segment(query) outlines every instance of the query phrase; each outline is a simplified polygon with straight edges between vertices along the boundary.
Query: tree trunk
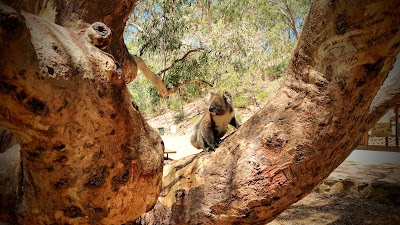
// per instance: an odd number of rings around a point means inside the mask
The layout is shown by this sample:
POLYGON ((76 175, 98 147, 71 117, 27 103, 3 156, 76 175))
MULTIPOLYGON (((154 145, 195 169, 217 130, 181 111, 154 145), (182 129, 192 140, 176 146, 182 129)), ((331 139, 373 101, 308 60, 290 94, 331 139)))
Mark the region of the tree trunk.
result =
MULTIPOLYGON (((291 9, 287 3, 288 2, 283 2, 283 4, 285 7, 285 9, 280 8, 281 12, 286 19, 286 23, 293 31, 295 39, 298 40, 299 36, 299 33, 296 24, 296 22, 291 9)), ((290 29, 289 31, 289 40, 290 38, 290 29)))
MULTIPOLYGON (((358 144, 363 135, 374 124, 369 122, 378 119, 384 112, 375 113, 377 108, 369 110, 372 102, 392 66, 399 51, 400 35, 400 2, 396 1, 314 1, 297 46, 292 55, 288 71, 275 98, 224 141, 215 152, 198 154, 174 162, 164 167, 163 184, 161 195, 155 207, 138 220, 137 224, 264 224, 272 220, 286 208, 308 194, 336 168, 351 152, 358 144)), ((396 101, 386 99, 383 105, 390 108, 396 101)))
MULTIPOLYGON (((12 223, 27 224, 120 224, 134 220, 153 206, 157 200, 161 185, 163 158, 163 143, 157 133, 146 123, 141 115, 132 105, 130 96, 125 84, 124 73, 112 56, 100 50, 114 43, 109 41, 110 31, 103 23, 96 23, 84 30, 68 30, 49 21, 26 12, 18 12, 7 6, 0 5, 0 103, 0 125, 6 127, 16 136, 21 148, 20 175, 12 180, 6 180, 1 177, 2 183, 0 218, 12 223)), ((12 171, 19 170, 14 162, 7 170, 12 171)))

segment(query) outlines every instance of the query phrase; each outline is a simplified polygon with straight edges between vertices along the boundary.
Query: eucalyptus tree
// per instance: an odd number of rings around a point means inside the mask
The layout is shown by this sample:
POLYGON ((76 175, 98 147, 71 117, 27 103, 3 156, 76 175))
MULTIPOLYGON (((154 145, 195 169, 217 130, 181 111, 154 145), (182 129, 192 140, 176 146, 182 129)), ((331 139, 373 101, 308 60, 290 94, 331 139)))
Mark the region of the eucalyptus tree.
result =
POLYGON ((237 77, 241 80, 261 80, 268 76, 280 75, 282 69, 270 75, 271 67, 281 68, 286 66, 289 53, 296 41, 286 34, 291 33, 299 34, 303 17, 310 4, 310 1, 260 1, 256 0, 238 1, 152 1, 141 1, 128 21, 125 37, 138 65, 139 69, 157 88, 163 97, 174 93, 183 86, 194 83, 186 92, 190 92, 209 86, 229 88, 241 86, 241 83, 226 84, 226 80, 231 83, 232 77, 237 77), (287 15, 297 26, 291 27, 287 15))
POLYGON ((349 155, 363 136, 387 109, 398 102, 400 90, 398 84, 400 72, 392 69, 400 50, 400 3, 395 0, 314 1, 312 5, 280 88, 273 99, 223 142, 215 152, 202 153, 179 160, 163 167, 163 144, 161 139, 132 104, 126 84, 137 77, 136 58, 127 51, 123 37, 123 26, 136 5, 135 1, 104 1, 88 2, 75 0, 65 1, 21 1, 9 0, 0 5, 0 125, 11 131, 21 146, 20 157, 11 162, 0 153, 2 170, 6 172, 0 174, 0 221, 15 224, 229 224, 265 224, 293 203, 307 195, 349 155))

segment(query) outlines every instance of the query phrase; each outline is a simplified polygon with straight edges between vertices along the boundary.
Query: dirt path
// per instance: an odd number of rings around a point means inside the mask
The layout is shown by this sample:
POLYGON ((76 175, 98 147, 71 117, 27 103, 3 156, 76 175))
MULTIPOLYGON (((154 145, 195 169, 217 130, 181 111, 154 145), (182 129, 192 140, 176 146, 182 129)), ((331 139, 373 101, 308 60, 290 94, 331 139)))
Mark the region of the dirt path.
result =
POLYGON ((164 135, 162 136, 161 136, 164 142, 166 151, 167 150, 175 151, 177 152, 173 154, 169 154, 169 157, 176 160, 187 156, 201 152, 201 150, 193 147, 190 142, 190 135, 170 136, 164 135))

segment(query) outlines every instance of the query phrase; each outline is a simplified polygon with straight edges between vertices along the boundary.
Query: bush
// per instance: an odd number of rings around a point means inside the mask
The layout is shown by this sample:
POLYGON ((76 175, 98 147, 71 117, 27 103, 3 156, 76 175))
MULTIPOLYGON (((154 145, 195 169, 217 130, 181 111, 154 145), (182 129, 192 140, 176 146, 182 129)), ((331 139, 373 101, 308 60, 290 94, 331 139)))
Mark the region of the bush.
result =
POLYGON ((180 99, 178 98, 173 98, 169 101, 168 108, 170 109, 177 112, 181 111, 182 107, 182 103, 180 99))
POLYGON ((233 99, 233 103, 234 107, 241 108, 245 108, 248 104, 249 106, 250 101, 251 101, 249 97, 241 96, 237 96, 233 99))
POLYGON ((190 124, 195 124, 198 120, 199 122, 200 117, 201 116, 195 116, 193 117, 188 120, 190 124))
POLYGON ((273 79, 277 79, 281 77, 286 70, 286 69, 288 65, 288 58, 286 58, 284 59, 278 63, 277 63, 272 66, 268 68, 268 72, 271 78, 272 77, 273 79))
POLYGON ((262 102, 266 100, 267 98, 268 100, 269 94, 267 91, 261 91, 261 92, 257 94, 256 99, 262 102))
POLYGON ((184 114, 180 113, 174 116, 174 123, 177 124, 183 121, 185 118, 184 114))

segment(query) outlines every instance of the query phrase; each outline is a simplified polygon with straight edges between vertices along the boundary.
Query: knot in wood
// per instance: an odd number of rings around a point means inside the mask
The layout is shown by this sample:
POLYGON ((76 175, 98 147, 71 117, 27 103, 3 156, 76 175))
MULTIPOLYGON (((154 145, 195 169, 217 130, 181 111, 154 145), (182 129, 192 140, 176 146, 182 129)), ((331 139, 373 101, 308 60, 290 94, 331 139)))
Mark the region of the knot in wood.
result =
POLYGON ((8 6, 4 5, 0 5, 0 29, 7 32, 11 32, 15 30, 21 23, 21 20, 16 11, 12 8, 8 6))
POLYGON ((86 30, 85 34, 88 41, 98 48, 102 50, 106 49, 111 40, 111 30, 104 24, 100 22, 95 22, 86 30))
POLYGON ((267 145, 267 148, 283 148, 283 146, 288 142, 286 139, 286 141, 282 138, 276 133, 272 134, 274 135, 267 135, 263 136, 263 142, 266 147, 267 145))

